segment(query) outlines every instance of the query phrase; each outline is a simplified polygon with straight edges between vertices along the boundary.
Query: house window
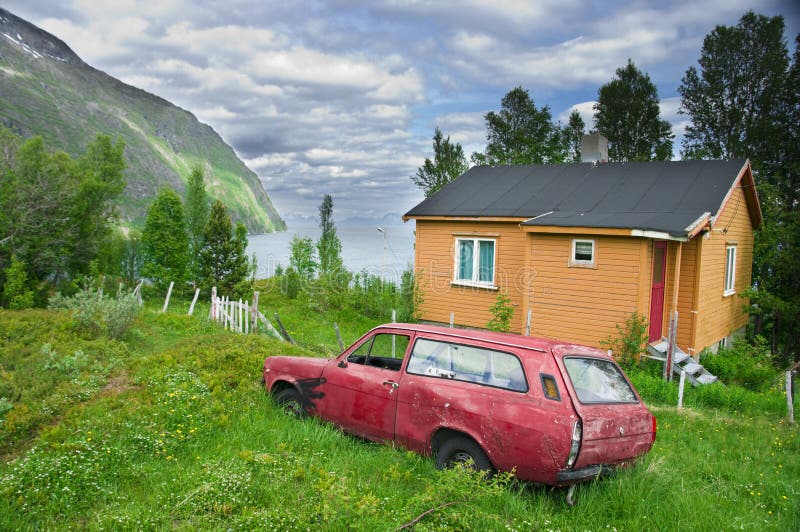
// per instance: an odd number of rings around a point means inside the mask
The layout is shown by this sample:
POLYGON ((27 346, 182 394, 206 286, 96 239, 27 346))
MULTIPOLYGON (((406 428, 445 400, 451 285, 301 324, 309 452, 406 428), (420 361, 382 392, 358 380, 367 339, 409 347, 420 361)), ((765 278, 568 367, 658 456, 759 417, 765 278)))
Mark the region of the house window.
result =
POLYGON ((460 284, 466 284, 490 287, 494 287, 495 273, 495 240, 491 239, 469 238, 457 238, 455 249, 455 269, 454 282, 460 284))
POLYGON ((590 240, 572 239, 572 249, 570 265, 575 266, 594 266, 595 250, 595 244, 594 240, 590 240))
POLYGON ((735 279, 736 257, 736 245, 730 245, 726 247, 725 279, 724 282, 724 295, 729 295, 735 293, 735 279))

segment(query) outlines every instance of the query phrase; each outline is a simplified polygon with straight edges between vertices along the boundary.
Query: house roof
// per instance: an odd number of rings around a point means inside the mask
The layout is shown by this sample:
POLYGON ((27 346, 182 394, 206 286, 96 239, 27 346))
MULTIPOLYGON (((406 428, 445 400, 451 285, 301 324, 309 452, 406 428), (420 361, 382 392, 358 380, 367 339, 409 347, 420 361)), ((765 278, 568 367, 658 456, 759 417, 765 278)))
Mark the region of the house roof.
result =
POLYGON ((409 211, 405 217, 496 217, 525 218, 523 226, 614 228, 666 233, 674 237, 687 237, 703 217, 715 216, 727 200, 732 189, 742 184, 742 177, 747 174, 749 187, 748 206, 755 215, 755 225, 760 225, 760 212, 747 162, 744 158, 726 161, 661 161, 621 163, 502 166, 475 166, 409 211))

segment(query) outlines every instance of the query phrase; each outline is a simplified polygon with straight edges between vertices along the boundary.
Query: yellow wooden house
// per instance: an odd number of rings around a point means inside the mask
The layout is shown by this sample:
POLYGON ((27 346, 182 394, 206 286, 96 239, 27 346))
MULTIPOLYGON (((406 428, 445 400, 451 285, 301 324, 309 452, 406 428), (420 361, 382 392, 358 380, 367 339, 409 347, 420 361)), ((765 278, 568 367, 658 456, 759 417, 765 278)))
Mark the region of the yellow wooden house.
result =
POLYGON ((421 319, 446 324, 452 318, 458 326, 485 327, 492 316, 489 311, 501 291, 509 297, 515 309, 511 332, 524 333, 529 325, 531 335, 599 346, 634 310, 648 317, 651 342, 667 335, 671 315, 677 314, 676 345, 691 355, 723 344, 747 325, 746 300, 739 295, 751 285, 754 230, 761 225, 761 212, 749 160, 677 161, 474 167, 408 212, 403 220, 416 220, 415 270, 422 294, 421 319))

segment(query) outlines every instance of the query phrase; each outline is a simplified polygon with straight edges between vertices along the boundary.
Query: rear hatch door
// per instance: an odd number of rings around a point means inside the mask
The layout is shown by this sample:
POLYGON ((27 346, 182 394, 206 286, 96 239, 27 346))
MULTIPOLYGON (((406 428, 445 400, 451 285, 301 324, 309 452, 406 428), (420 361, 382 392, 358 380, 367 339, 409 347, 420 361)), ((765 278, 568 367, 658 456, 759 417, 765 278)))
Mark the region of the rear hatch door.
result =
POLYGON ((583 436, 575 468, 598 464, 613 464, 629 460, 647 452, 652 445, 654 438, 654 418, 643 403, 622 371, 610 357, 592 353, 568 353, 557 358, 559 366, 570 390, 574 407, 582 421, 583 436))

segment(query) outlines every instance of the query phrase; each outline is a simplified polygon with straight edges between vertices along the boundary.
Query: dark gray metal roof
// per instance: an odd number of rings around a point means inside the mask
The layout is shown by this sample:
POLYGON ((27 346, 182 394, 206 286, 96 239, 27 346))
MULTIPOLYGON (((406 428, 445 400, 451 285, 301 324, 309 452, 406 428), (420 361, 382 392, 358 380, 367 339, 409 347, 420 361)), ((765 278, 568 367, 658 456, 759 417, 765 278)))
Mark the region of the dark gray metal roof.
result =
POLYGON ((686 236, 687 228, 706 212, 715 215, 746 161, 742 159, 726 161, 662 161, 623 163, 536 165, 491 167, 485 166, 474 167, 408 212, 405 216, 490 217, 514 217, 535 218, 522 223, 531 226, 618 228, 665 232, 673 236, 686 236))

